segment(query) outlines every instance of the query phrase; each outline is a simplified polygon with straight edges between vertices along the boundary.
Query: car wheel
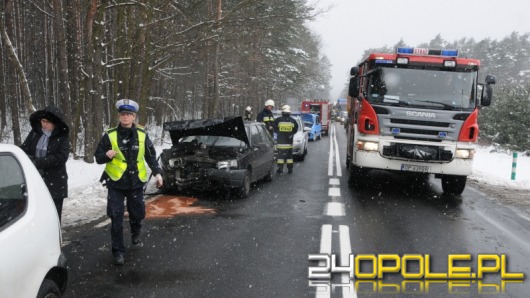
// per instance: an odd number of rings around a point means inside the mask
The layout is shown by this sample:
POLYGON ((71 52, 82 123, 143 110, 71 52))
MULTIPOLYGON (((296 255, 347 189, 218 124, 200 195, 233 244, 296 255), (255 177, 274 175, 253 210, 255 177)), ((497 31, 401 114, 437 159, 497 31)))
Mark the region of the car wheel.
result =
POLYGON ((61 294, 58 285, 53 281, 49 279, 44 279, 44 280, 39 289, 37 296, 37 298, 50 298, 61 297, 61 294))
POLYGON ((249 193, 250 193, 251 181, 251 175, 250 171, 247 170, 247 171, 244 178, 243 185, 242 187, 238 189, 237 193, 239 197, 244 198, 248 197, 249 193))
POLYGON ((307 155, 307 146, 304 150, 303 154, 300 156, 300 160, 302 161, 305 160, 305 156, 307 155))

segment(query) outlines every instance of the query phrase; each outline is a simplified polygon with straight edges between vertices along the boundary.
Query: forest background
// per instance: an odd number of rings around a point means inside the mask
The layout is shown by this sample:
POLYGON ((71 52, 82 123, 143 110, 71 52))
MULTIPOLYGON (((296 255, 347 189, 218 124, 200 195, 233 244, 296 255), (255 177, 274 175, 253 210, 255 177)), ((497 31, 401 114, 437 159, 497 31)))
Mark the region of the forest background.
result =
MULTIPOLYGON (((56 105, 62 109, 71 128, 70 137, 74 157, 92 163, 95 147, 103 131, 116 124, 115 101, 122 98, 136 99, 140 105, 139 122, 148 129, 159 129, 164 121, 241 115, 246 106, 251 106, 256 113, 269 98, 281 103, 290 98, 330 99, 330 62, 321 51, 320 37, 312 32, 306 24, 322 12, 302 0, 40 0, 25 1, 4 0, 0 5, 0 31, 1 37, 0 70, 0 142, 20 143, 29 131, 28 114, 49 105, 56 105)), ((511 150, 530 150, 530 34, 515 32, 501 40, 464 38, 450 42, 437 35, 430 41, 416 46, 436 48, 458 48, 461 56, 481 59, 480 82, 488 73, 497 77, 493 106, 482 109, 480 119, 482 140, 501 144, 511 150)), ((401 39, 394 46, 366 50, 364 55, 343 63, 347 70, 371 51, 393 52, 396 46, 408 45, 401 39)))

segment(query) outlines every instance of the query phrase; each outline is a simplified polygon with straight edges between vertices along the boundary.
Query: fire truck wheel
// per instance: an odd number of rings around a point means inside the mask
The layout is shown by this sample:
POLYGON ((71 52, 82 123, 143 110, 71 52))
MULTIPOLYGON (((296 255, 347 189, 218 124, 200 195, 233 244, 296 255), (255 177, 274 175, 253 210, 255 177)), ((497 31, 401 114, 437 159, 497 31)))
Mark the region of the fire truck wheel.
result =
POLYGON ((455 195, 460 195, 464 190, 466 185, 467 177, 467 176, 448 175, 444 175, 442 178, 442 188, 444 192, 445 193, 455 195))
POLYGON ((353 187, 357 187, 361 184, 359 184, 361 178, 362 170, 360 167, 352 165, 350 165, 349 170, 349 175, 347 183, 348 183, 348 186, 353 187))

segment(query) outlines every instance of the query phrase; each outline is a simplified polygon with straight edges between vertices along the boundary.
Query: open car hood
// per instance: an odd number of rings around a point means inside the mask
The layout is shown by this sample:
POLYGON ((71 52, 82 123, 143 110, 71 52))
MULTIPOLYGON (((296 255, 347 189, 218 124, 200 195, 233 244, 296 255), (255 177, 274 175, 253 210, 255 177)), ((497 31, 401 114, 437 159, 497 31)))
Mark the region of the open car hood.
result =
POLYGON ((166 122, 163 125, 163 129, 169 131, 173 146, 176 146, 181 138, 188 136, 197 135, 220 136, 236 138, 244 142, 249 146, 249 142, 242 117, 238 116, 239 117, 227 117, 223 119, 207 119, 189 120, 166 122))

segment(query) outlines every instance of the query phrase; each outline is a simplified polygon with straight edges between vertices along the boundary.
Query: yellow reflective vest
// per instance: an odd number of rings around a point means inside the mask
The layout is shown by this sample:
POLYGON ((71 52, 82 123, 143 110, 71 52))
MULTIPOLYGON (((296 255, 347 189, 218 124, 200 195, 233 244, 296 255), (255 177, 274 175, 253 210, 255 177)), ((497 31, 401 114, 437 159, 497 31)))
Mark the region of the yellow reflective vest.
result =
MULTIPOLYGON (((118 181, 123 175, 127 168, 128 163, 123 154, 119 148, 118 143, 117 128, 113 128, 106 131, 109 137, 111 145, 113 150, 117 152, 113 159, 106 164, 105 171, 110 178, 114 181, 118 181)), ((139 149, 136 161, 138 166, 138 174, 140 181, 145 182, 148 180, 146 168, 144 160, 146 135, 144 129, 137 128, 138 141, 139 149)))

